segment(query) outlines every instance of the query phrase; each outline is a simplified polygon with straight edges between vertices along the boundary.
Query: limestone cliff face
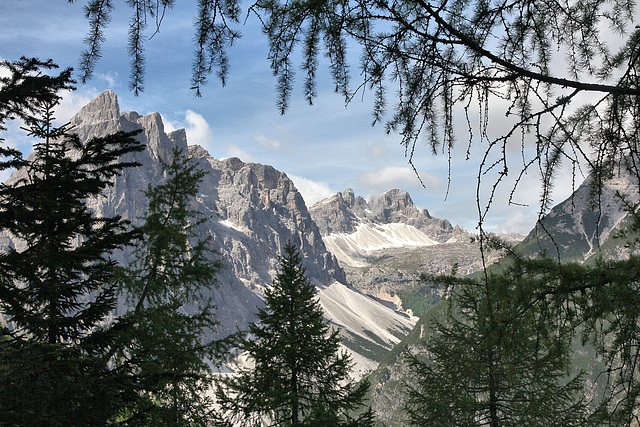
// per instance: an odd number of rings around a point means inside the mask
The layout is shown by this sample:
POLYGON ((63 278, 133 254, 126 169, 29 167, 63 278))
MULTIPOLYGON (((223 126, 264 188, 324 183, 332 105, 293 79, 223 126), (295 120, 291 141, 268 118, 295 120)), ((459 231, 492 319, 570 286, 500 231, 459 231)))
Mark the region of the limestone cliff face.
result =
POLYGON ((412 226, 423 232, 436 242, 443 243, 453 238, 464 238, 469 236, 460 227, 451 225, 449 221, 432 217, 427 209, 420 210, 413 202, 409 194, 405 191, 394 189, 373 197, 368 201, 361 197, 354 194, 353 190, 349 188, 344 191, 317 203, 309 209, 323 236, 340 233, 345 234, 354 233, 357 229, 358 225, 366 223, 379 224, 388 224, 399 223, 412 226))
POLYGON ((319 202, 310 208, 310 212, 323 235, 329 235, 333 233, 351 233, 356 231, 356 227, 359 221, 358 215, 363 216, 366 209, 367 203, 361 196, 355 197, 352 189, 346 189, 343 193, 338 193, 332 197, 319 202))
POLYGON ((299 248, 305 260, 308 276, 322 283, 329 283, 333 280, 345 281, 344 273, 333 256, 327 252, 317 227, 311 218, 300 194, 286 175, 269 166, 252 163, 244 163, 236 158, 216 160, 200 147, 190 147, 190 153, 204 171, 208 171, 201 188, 202 192, 198 201, 201 211, 212 218, 209 232, 213 237, 216 248, 227 253, 234 274, 252 289, 260 292, 260 287, 272 282, 278 263, 275 254, 279 253, 289 239, 299 248))
POLYGON ((616 231, 628 224, 631 220, 621 197, 626 197, 628 202, 633 204, 639 202, 638 191, 640 185, 637 178, 628 173, 624 167, 619 167, 611 178, 602 185, 600 192, 593 188, 592 177, 588 177, 571 196, 551 209, 549 213, 539 220, 535 227, 521 243, 518 248, 526 254, 535 256, 544 250, 550 257, 558 257, 565 261, 582 262, 593 256, 601 255, 607 258, 626 258, 629 252, 625 245, 624 239, 615 239, 616 231))
MULTIPOLYGON (((143 116, 135 112, 120 113, 116 95, 110 91, 105 91, 78 112, 71 120, 73 131, 83 140, 119 131, 143 130, 137 137, 146 147, 146 151, 128 155, 142 166, 124 170, 102 197, 88 202, 91 208, 99 215, 110 216, 119 215, 138 224, 148 204, 143 192, 151 184, 164 180, 160 159, 170 163, 173 148, 178 147, 191 155, 200 168, 207 172, 193 207, 208 218, 198 231, 202 237, 211 236, 214 249, 225 266, 219 277, 220 286, 213 290, 213 298, 218 308, 216 314, 221 325, 220 334, 235 331, 237 327, 244 329, 249 321, 253 321, 256 307, 261 304, 260 294, 264 287, 272 283, 279 262, 277 257, 288 240, 300 249, 309 278, 317 283, 327 285, 337 280, 345 283, 345 275, 334 257, 326 250, 319 231, 308 212, 301 195, 288 177, 270 166, 242 162, 236 158, 221 160, 214 159, 200 146, 188 146, 186 132, 182 129, 166 134, 160 114, 156 113, 143 116)), ((10 236, 2 236, 0 244, 5 247, 15 245, 10 236)))

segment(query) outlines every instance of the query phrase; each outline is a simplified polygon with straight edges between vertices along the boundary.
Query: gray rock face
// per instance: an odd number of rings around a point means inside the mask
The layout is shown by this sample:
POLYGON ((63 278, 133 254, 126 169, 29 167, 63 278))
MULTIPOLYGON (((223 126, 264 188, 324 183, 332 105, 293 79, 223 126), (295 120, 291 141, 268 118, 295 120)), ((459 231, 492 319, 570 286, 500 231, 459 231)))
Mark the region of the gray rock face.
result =
MULTIPOLYGON (((134 112, 120 113, 116 95, 110 91, 105 91, 78 112, 71 120, 73 131, 83 140, 119 131, 143 130, 137 137, 147 147, 145 151, 128 155, 143 166, 126 169, 102 197, 88 202, 91 208, 99 215, 110 216, 119 215, 137 224, 148 206, 143 191, 151 184, 164 180, 160 159, 170 163, 173 147, 178 147, 191 155, 200 168, 207 172, 193 207, 208 218, 198 231, 201 236, 211 236, 213 247, 226 266, 218 276, 220 284, 213 292, 213 299, 218 308, 216 314, 220 324, 220 336, 244 328, 253 320, 256 307, 261 304, 260 292, 272 282, 279 264, 277 257, 288 240, 298 247, 303 257, 308 277, 313 281, 327 285, 336 280, 345 283, 345 275, 334 257, 326 250, 319 231, 308 212, 300 194, 286 175, 269 166, 242 162, 236 158, 217 160, 212 157, 200 146, 188 147, 185 129, 166 134, 160 114, 154 113, 144 116, 134 112)), ((1 236, 0 243, 4 248, 15 244, 10 236, 1 236)))
POLYGON ((356 231, 359 224, 366 223, 386 224, 399 223, 410 225, 425 233, 428 237, 437 242, 443 243, 453 238, 468 238, 468 234, 458 226, 452 226, 449 221, 432 217, 427 209, 420 210, 413 202, 409 194, 403 190, 394 189, 373 197, 368 202, 363 198, 355 195, 351 188, 313 205, 309 210, 323 236, 339 233, 352 233, 356 231))
POLYGON ((600 193, 594 192, 591 178, 586 179, 571 196, 551 209, 549 213, 541 219, 517 248, 525 253, 534 257, 544 250, 549 257, 557 257, 565 261, 582 262, 594 255, 601 254, 608 258, 625 258, 629 252, 624 246, 624 241, 613 238, 617 229, 628 221, 628 214, 619 195, 625 195, 630 203, 638 203, 638 189, 640 185, 636 179, 619 167, 616 175, 604 184, 600 193))
POLYGON ((254 290, 260 291, 261 287, 272 282, 278 263, 275 254, 279 253, 288 240, 297 246, 304 258, 308 276, 322 283, 329 283, 333 280, 345 281, 344 273, 335 260, 326 250, 318 229, 311 218, 300 194, 286 175, 269 166, 252 163, 244 163, 236 158, 216 160, 200 147, 190 147, 189 152, 202 169, 209 172, 203 182, 199 201, 201 211, 212 218, 207 234, 213 235, 214 247, 226 255, 234 275, 254 290))

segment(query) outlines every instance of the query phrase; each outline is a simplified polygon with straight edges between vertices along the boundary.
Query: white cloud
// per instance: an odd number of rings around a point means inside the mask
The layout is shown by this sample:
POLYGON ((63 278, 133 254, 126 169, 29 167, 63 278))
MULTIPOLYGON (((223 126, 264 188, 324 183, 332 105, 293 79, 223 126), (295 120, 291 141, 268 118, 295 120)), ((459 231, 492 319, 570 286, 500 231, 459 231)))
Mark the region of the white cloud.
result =
POLYGON ((164 132, 168 134, 182 127, 179 122, 176 122, 168 120, 165 116, 161 114, 162 120, 164 127, 164 132))
MULTIPOLYGON (((0 69, 0 78, 5 78, 10 76, 11 74, 11 73, 8 68, 3 67, 1 68, 0 69)), ((5 60, 1 55, 0 57, 0 61, 5 61, 5 60)))
POLYGON ((240 158, 243 162, 254 162, 254 158, 248 153, 233 143, 229 143, 227 146, 226 151, 229 157, 236 157, 240 158))
POLYGON ((269 138, 263 135, 255 136, 255 140, 263 147, 271 151, 274 151, 279 150, 283 147, 283 143, 280 140, 276 139, 269 138))
POLYGON ((213 133, 211 128, 203 116, 191 110, 186 110, 185 119, 187 123, 186 130, 188 142, 192 145, 194 144, 199 145, 211 152, 213 141, 213 133))
POLYGON ((358 181, 361 186, 366 187, 376 192, 383 192, 393 188, 417 188, 421 187, 420 179, 428 191, 445 188, 445 184, 442 180, 432 175, 425 172, 419 172, 417 176, 410 166, 385 166, 376 170, 359 174, 358 181))
POLYGON ((506 216, 503 222, 495 227, 494 231, 506 233, 513 232, 525 235, 529 233, 535 224, 538 217, 534 209, 515 211, 515 212, 511 209, 509 211, 505 210, 506 216))
POLYGON ((83 107, 96 98, 99 93, 96 88, 85 88, 75 91, 62 91, 62 99, 59 105, 55 109, 55 114, 56 120, 60 123, 66 123, 83 107))
POLYGON ((184 128, 186 132, 189 145, 200 145, 212 154, 214 138, 212 129, 206 120, 202 115, 191 110, 187 110, 184 115, 184 122, 179 121, 172 121, 162 117, 166 134, 179 129, 184 128))
POLYGON ((332 196, 338 192, 332 189, 324 182, 317 182, 301 177, 289 174, 286 175, 292 180, 304 199, 307 206, 311 206, 317 202, 332 196))
POLYGON ((5 182, 10 176, 14 169, 7 169, 0 171, 0 182, 5 182))

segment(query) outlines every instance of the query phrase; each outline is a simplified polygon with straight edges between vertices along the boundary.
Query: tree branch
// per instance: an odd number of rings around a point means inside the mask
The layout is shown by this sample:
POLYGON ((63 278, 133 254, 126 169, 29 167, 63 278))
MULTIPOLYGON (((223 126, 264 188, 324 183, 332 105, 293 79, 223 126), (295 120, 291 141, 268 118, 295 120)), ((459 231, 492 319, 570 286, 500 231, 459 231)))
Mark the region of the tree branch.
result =
POLYGON ((601 92, 617 95, 627 95, 640 96, 640 89, 628 87, 593 83, 586 83, 552 76, 532 71, 528 69, 521 67, 494 54, 481 46, 471 38, 459 31, 441 17, 439 13, 434 10, 431 5, 423 0, 417 0, 417 3, 422 6, 437 23, 447 31, 457 38, 466 46, 470 49, 487 58, 493 62, 525 77, 531 78, 545 83, 577 89, 582 91, 601 92))

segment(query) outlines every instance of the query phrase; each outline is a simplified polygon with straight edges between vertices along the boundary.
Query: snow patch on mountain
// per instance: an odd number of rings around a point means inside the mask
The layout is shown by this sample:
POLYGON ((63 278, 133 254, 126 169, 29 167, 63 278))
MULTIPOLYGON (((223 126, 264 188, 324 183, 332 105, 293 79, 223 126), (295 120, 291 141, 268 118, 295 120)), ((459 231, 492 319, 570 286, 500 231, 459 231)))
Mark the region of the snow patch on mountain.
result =
POLYGON ((245 234, 249 231, 247 228, 241 227, 231 221, 227 219, 223 220, 219 220, 218 222, 225 227, 245 234))
POLYGON ((406 247, 429 246, 439 244, 423 232, 412 225, 401 223, 378 224, 374 223, 359 223, 356 227, 356 231, 352 233, 333 233, 323 238, 326 247, 339 260, 352 267, 363 267, 367 265, 362 258, 362 254, 383 249, 406 247))

